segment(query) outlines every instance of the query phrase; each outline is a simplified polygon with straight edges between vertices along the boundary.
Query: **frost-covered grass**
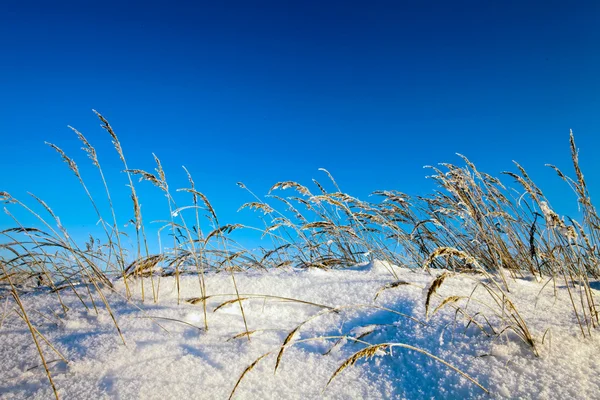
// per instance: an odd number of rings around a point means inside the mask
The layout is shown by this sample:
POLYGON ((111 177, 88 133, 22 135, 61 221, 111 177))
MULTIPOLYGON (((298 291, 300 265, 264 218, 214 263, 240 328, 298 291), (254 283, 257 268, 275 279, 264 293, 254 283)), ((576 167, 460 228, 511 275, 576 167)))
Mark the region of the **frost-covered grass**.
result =
POLYGON ((48 205, 34 196, 35 206, 0 191, 14 227, 1 232, 0 247, 0 392, 3 398, 168 398, 191 397, 214 398, 407 398, 526 397, 536 398, 597 397, 598 312, 596 306, 599 271, 600 222, 581 172, 573 134, 570 139, 575 180, 550 165, 577 196, 582 211, 581 220, 560 217, 522 167, 504 174, 518 183, 518 190, 479 170, 463 156, 464 168, 445 163, 431 171, 439 189, 427 197, 414 197, 395 191, 374 192, 379 201, 366 202, 344 193, 326 170, 327 186, 315 180, 310 188, 293 181, 275 183, 267 197, 260 198, 242 183, 238 185, 254 199, 240 208, 260 213, 262 228, 222 223, 209 199, 200 192, 187 169, 188 188, 171 189, 159 159, 154 173, 129 167, 117 135, 104 117, 97 114, 115 147, 131 190, 132 216, 116 216, 108 184, 94 148, 80 132, 74 130, 103 183, 104 193, 90 193, 74 160, 51 143, 79 181, 96 212, 105 237, 85 244, 75 241, 48 205), (161 251, 154 253, 140 205, 136 177, 154 184, 165 197, 169 217, 159 231, 161 251), (269 244, 257 249, 246 248, 235 240, 240 230, 256 234, 269 244), (21 212, 31 213, 38 222, 26 227, 18 220, 21 212), (97 206, 96 195, 108 199, 109 213, 97 206), (124 229, 120 218, 134 222, 124 229))

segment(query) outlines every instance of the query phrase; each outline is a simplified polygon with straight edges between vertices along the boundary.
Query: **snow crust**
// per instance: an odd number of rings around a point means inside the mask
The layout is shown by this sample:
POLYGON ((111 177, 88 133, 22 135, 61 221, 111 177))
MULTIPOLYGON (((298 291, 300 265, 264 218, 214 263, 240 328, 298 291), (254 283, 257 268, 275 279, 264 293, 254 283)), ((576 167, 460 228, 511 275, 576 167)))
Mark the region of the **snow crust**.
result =
MULTIPOLYGON (((242 371, 263 353, 272 352, 244 377, 233 398, 245 399, 327 399, 514 398, 547 399, 600 398, 600 341, 596 332, 584 340, 575 322, 566 287, 550 283, 521 280, 509 281, 511 297, 536 340, 540 354, 537 358, 529 347, 508 331, 500 336, 486 336, 473 324, 465 329, 466 322, 449 307, 443 308, 424 324, 373 306, 386 307, 425 322, 425 289, 437 274, 399 268, 377 262, 345 270, 296 270, 238 273, 236 278, 244 306, 251 339, 235 336, 245 331, 238 302, 213 310, 222 303, 235 298, 229 273, 207 274, 208 295, 220 295, 208 299, 208 331, 204 331, 202 304, 178 303, 174 278, 160 278, 160 302, 152 303, 150 281, 145 279, 146 301, 141 303, 138 282, 134 301, 128 302, 118 294, 106 293, 128 345, 123 345, 108 313, 98 300, 98 315, 87 300, 88 312, 71 292, 62 291, 63 299, 71 309, 65 316, 52 293, 30 293, 22 299, 32 321, 46 338, 70 361, 66 365, 43 343, 43 348, 62 399, 227 399, 242 371), (490 391, 491 396, 460 375, 423 354, 395 347, 345 369, 325 388, 330 377, 347 358, 364 347, 350 338, 373 343, 404 343, 424 349, 467 373, 490 391), (285 349, 279 368, 274 375, 276 356, 286 336, 302 322, 319 313, 296 332, 294 340, 325 336, 349 337, 303 341, 285 349), (316 306, 252 295, 270 295, 297 299, 331 307, 346 307, 330 313, 316 306), (395 281, 390 272, 393 268, 399 279, 411 283, 384 290, 374 302, 375 293, 383 286, 395 281)), ((54 397, 27 327, 4 299, 0 304, 0 386, 0 399, 48 399, 54 397)), ((434 308, 447 296, 469 296, 479 278, 460 275, 447 278, 432 301, 434 308)), ((184 299, 201 296, 197 276, 182 277, 181 295, 184 299)), ((472 314, 486 313, 485 307, 471 301, 468 308, 472 314)), ((484 291, 476 291, 474 297, 486 302, 484 291)), ((117 292, 125 293, 123 282, 116 282, 117 292)))

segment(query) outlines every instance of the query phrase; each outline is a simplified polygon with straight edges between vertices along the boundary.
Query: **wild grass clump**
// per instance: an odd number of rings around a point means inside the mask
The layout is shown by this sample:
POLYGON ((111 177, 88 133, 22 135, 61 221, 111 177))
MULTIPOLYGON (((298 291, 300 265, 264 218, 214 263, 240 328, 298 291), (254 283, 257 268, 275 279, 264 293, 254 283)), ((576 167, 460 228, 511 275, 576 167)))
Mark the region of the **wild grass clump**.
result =
MULTIPOLYGON (((413 197, 394 190, 375 191, 371 201, 364 201, 345 193, 327 170, 322 169, 327 185, 314 179, 310 187, 291 181, 276 182, 264 198, 258 196, 242 183, 237 183, 251 198, 238 211, 259 213, 264 226, 256 227, 239 224, 223 224, 209 199, 197 188, 189 171, 184 169, 190 187, 174 189, 170 187, 160 159, 154 155, 155 170, 151 172, 129 167, 119 137, 104 116, 94 111, 108 135, 123 167, 126 182, 130 189, 130 213, 126 216, 117 216, 107 180, 95 148, 81 132, 71 127, 96 171, 104 189, 102 194, 91 193, 76 162, 57 145, 49 143, 74 174, 94 209, 103 233, 103 238, 91 237, 85 244, 73 237, 49 205, 31 193, 31 201, 44 210, 43 215, 26 202, 2 191, 0 197, 6 214, 14 226, 0 232, 0 290, 7 291, 30 331, 57 397, 42 346, 43 337, 28 318, 28 311, 19 298, 34 290, 46 290, 54 296, 65 314, 70 311, 61 298, 63 291, 71 291, 86 310, 105 308, 113 319, 115 330, 126 344, 107 298, 118 278, 125 284, 125 297, 131 301, 134 285, 138 286, 142 301, 159 302, 161 278, 174 276, 177 287, 177 301, 181 303, 180 279, 183 274, 198 276, 198 296, 187 301, 203 306, 204 329, 209 329, 207 318, 207 299, 211 298, 208 281, 211 272, 227 272, 231 275, 232 295, 222 305, 237 303, 245 326, 244 337, 251 339, 243 303, 262 294, 244 294, 237 284, 235 273, 254 269, 269 270, 292 267, 299 268, 342 269, 374 260, 382 260, 389 269, 392 281, 375 294, 375 300, 383 290, 399 290, 410 282, 400 281, 391 265, 429 270, 440 269, 446 271, 432 280, 425 297, 425 319, 432 318, 443 308, 451 307, 487 332, 468 312, 464 302, 481 301, 474 292, 469 296, 450 295, 433 305, 443 281, 457 275, 468 276, 487 294, 489 314, 504 324, 495 327, 483 316, 495 336, 511 330, 537 354, 537 341, 511 299, 511 285, 515 278, 530 277, 540 282, 563 282, 567 288, 574 315, 583 337, 591 335, 600 323, 590 280, 600 278, 600 221, 579 164, 579 154, 571 131, 570 148, 575 178, 569 177, 553 165, 549 165, 576 195, 582 214, 581 220, 560 216, 521 165, 515 162, 516 172, 503 172, 504 176, 516 182, 517 188, 511 189, 500 179, 480 171, 466 157, 459 155, 465 166, 443 164, 429 168, 437 188, 431 195, 413 197), (137 188, 143 181, 151 182, 164 197, 169 217, 158 230, 159 252, 153 255, 137 188), (234 240, 232 233, 241 229, 256 233, 270 245, 250 250, 234 240), (34 216, 37 226, 24 226, 17 215, 23 211, 34 216), (102 196, 109 204, 108 216, 102 213, 95 196, 102 196), (181 205, 180 195, 187 196, 188 202, 181 205), (124 220, 131 222, 128 228, 121 228, 124 220)), ((414 348, 407 344, 392 343, 372 344, 364 342, 366 347, 347 360, 331 379, 358 360, 393 347, 414 348)), ((280 362, 285 348, 295 342, 293 330, 279 350, 276 365, 280 362)), ((333 308, 296 299, 284 299, 318 306, 330 313, 333 308)), ((242 377, 258 363, 259 359, 244 371, 242 377)))

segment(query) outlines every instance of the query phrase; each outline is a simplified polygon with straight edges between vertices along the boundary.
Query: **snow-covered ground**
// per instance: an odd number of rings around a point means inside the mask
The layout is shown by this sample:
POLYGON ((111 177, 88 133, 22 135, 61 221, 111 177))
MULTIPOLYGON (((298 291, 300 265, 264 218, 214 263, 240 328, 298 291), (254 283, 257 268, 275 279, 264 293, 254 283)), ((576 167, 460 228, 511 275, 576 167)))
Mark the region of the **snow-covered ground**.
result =
MULTIPOLYGON (((49 364, 59 393, 63 399, 173 399, 186 398, 227 399, 243 371, 261 355, 272 352, 247 373, 234 394, 234 398, 262 399, 471 398, 526 398, 545 399, 600 398, 600 341, 597 335, 582 339, 565 286, 548 284, 525 280, 509 281, 511 298, 536 340, 540 357, 536 357, 528 346, 512 333, 489 337, 473 324, 465 329, 466 322, 447 306, 425 321, 426 289, 436 276, 420 270, 396 269, 399 279, 411 283, 386 290, 374 300, 377 290, 395 280, 381 262, 350 270, 296 270, 240 273, 235 275, 241 297, 252 297, 243 303, 251 338, 235 336, 245 331, 238 303, 232 303, 212 312, 221 303, 236 298, 229 273, 207 275, 208 295, 218 295, 208 300, 208 331, 204 331, 202 304, 178 304, 174 278, 161 278, 158 305, 149 300, 127 302, 119 294, 106 292, 127 344, 123 345, 107 311, 87 312, 74 295, 66 290, 61 293, 71 310, 64 316, 54 294, 33 293, 23 296, 23 303, 37 328, 70 362, 54 361, 49 364), (489 390, 490 394, 436 360, 414 351, 396 347, 347 367, 326 387, 328 380, 343 362, 366 345, 335 339, 303 341, 315 337, 367 334, 359 339, 371 343, 404 343, 430 352, 465 372, 489 390), (280 346, 295 327, 312 317, 291 339, 299 342, 285 349, 277 373, 273 373, 280 346), (337 313, 319 306, 247 295, 270 295, 296 299, 341 308, 337 313), (408 315, 402 316, 383 307, 408 315)), ((26 325, 11 308, 14 303, 3 299, 0 305, 0 399, 48 399, 54 397, 26 325)), ((472 277, 460 275, 447 278, 431 301, 430 312, 448 295, 469 295, 476 282, 472 277)), ((182 277, 181 296, 186 299, 200 296, 197 276, 182 277)), ((466 309, 473 315, 482 310, 496 324, 491 312, 473 300, 466 309)), ((59 359, 44 343, 43 348, 48 361, 59 359)), ((473 297, 487 303, 485 291, 478 288, 473 297)), ((124 293, 123 283, 117 282, 117 292, 124 293)), ((464 298, 455 304, 465 305, 464 298)))

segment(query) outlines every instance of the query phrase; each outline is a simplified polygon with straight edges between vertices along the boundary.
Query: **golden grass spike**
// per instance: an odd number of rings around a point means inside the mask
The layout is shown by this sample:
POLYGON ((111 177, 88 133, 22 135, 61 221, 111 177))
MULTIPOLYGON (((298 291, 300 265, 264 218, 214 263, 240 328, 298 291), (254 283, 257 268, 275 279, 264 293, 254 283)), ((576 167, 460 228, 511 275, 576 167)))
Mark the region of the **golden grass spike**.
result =
POLYGON ((529 176, 526 171, 518 162, 514 161, 513 162, 519 170, 521 174, 523 177, 536 192, 539 196, 543 196, 543 194, 540 189, 536 186, 532 179, 529 176))
POLYGON ((157 265, 159 263, 165 259, 165 255, 159 254, 140 258, 131 263, 124 271, 127 277, 134 275, 143 273, 147 272, 151 273, 157 265))
POLYGON ((218 219, 215 211, 208 199, 204 194, 198 191, 193 188, 184 188, 182 189, 177 189, 177 191, 182 191, 192 193, 195 199, 196 195, 197 196, 200 197, 206 208, 210 213, 216 224, 218 225, 218 219))
POLYGON ((236 383, 229 397, 229 400, 231 400, 232 399, 235 392, 245 375, 253 369, 260 361, 271 353, 270 352, 262 355, 258 358, 244 370, 240 377, 236 383))
POLYGON ((284 190, 289 188, 293 188, 294 189, 299 193, 305 196, 311 197, 312 195, 308 188, 296 182, 292 181, 286 181, 282 182, 278 182, 270 188, 268 193, 270 194, 273 190, 279 189, 284 190))
POLYGON ((0 196, 2 199, 2 201, 7 201, 7 200, 12 198, 12 197, 8 192, 4 191, 0 191, 0 196))
POLYGON ((260 261, 261 264, 268 259, 271 255, 276 254, 278 254, 279 251, 282 250, 286 249, 292 245, 291 243, 287 243, 276 248, 265 252, 263 256, 260 261))
POLYGON ((191 303, 189 304, 195 305, 206 300, 212 296, 207 296, 205 297, 194 297, 186 300, 186 302, 191 303))
POLYGON ((80 178, 80 174, 77 165, 72 159, 68 157, 64 151, 57 146, 51 143, 47 142, 44 143, 46 144, 52 148, 60 154, 64 162, 68 164, 69 167, 75 175, 79 178, 80 178))
POLYGON ((100 113, 93 109, 92 111, 96 114, 103 124, 102 127, 104 129, 108 132, 112 139, 113 144, 122 162, 125 163, 124 154, 119 140, 117 136, 109 123, 100 113))
MULTIPOLYGON (((217 306, 213 311, 214 312, 227 305, 232 304, 246 300, 248 300, 248 298, 246 297, 244 298, 234 299, 226 301, 217 306)), ((191 303, 194 304, 196 303, 191 303)))
POLYGON ((214 236, 218 236, 224 234, 228 234, 232 232, 233 230, 244 227, 240 224, 228 224, 220 227, 212 231, 204 240, 205 244, 214 236))
POLYGON ((244 209, 244 208, 248 208, 262 211, 265 215, 269 214, 274 212, 274 209, 267 204, 266 203, 254 202, 250 202, 243 204, 238 210, 238 212, 244 209))
POLYGON ((357 340, 359 340, 371 334, 377 330, 378 328, 378 326, 373 326, 373 327, 357 336, 356 337, 357 340))
POLYGON ((251 330, 253 331, 244 332, 234 335, 234 336, 227 340, 228 341, 239 339, 255 333, 259 331, 260 330, 251 330))
POLYGON ((446 366, 472 382, 488 394, 490 392, 473 378, 451 364, 436 356, 420 348, 402 343, 382 343, 367 347, 356 353, 344 362, 334 373, 327 384, 325 390, 327 387, 336 376, 349 366, 354 365, 360 358, 370 358, 374 356, 378 350, 382 350, 387 348, 398 347, 414 351, 425 355, 446 366))
POLYGON ((167 182, 166 177, 161 163, 159 158, 153 153, 152 154, 152 155, 157 165, 157 168, 155 169, 157 173, 159 178, 165 186, 166 188, 167 182))
POLYGON ((557 174, 560 178, 566 181, 567 181, 567 177, 562 172, 559 168, 552 164, 545 164, 545 166, 553 169, 557 174))
POLYGON ((579 166, 578 150, 576 146, 573 132, 570 129, 570 142, 571 154, 574 167, 579 184, 585 191, 586 185, 583 174, 579 166))
POLYGON ((526 191, 531 197, 533 199, 537 202, 539 199, 538 194, 529 184, 525 179, 518 175, 512 172, 508 171, 500 172, 506 176, 507 175, 515 179, 526 191))
POLYGON ((156 186, 162 189, 163 185, 161 181, 154 175, 145 171, 137 169, 127 169, 129 170, 125 170, 125 172, 130 173, 134 175, 140 175, 140 177, 139 181, 141 182, 141 181, 145 180, 149 181, 156 186))
POLYGON ((313 196, 310 200, 317 203, 323 201, 330 204, 340 208, 341 209, 348 215, 351 216, 352 212, 346 205, 339 201, 333 198, 335 196, 335 192, 331 194, 321 195, 317 196, 313 196))
POLYGON ((218 225, 218 219, 215 211, 208 199, 203 193, 194 191, 201 199, 210 213, 214 220, 217 225, 218 225))
POLYGON ((429 307, 431 299, 431 298, 436 292, 444 281, 449 275, 448 271, 443 273, 433 280, 429 288, 428 288, 425 305, 425 315, 427 320, 429 307))
POLYGON ((376 300, 381 293, 386 290, 406 285, 411 285, 411 283, 404 281, 396 281, 385 285, 378 290, 373 300, 376 300))
POLYGON ((69 125, 68 127, 75 132, 78 137, 80 140, 84 145, 83 149, 88 155, 88 156, 91 160, 94 166, 99 167, 99 165, 96 151, 94 147, 88 141, 83 134, 73 127, 69 125))
POLYGON ((274 370, 275 374, 279 366, 284 352, 288 344, 293 338, 297 332, 301 327, 304 324, 301 324, 291 331, 285 339, 278 353, 274 370))
POLYGON ((453 303, 455 303, 460 300, 466 297, 462 296, 450 296, 445 299, 435 308, 431 314, 431 316, 435 315, 441 309, 448 304, 453 303))
POLYGON ((380 350, 388 348, 389 344, 386 343, 382 344, 378 344, 367 347, 357 352, 349 358, 342 363, 332 375, 326 385, 326 388, 330 384, 335 377, 348 367, 354 365, 359 359, 363 358, 368 359, 372 357, 380 350))
POLYGON ((49 234, 37 228, 27 227, 14 227, 12 228, 5 229, 1 231, 0 230, 0 234, 11 233, 9 232, 21 233, 25 233, 32 232, 37 233, 41 235, 47 236, 51 236, 49 234))
POLYGON ((464 252, 454 248, 450 247, 439 247, 430 254, 423 264, 423 268, 427 269, 429 266, 436 258, 444 256, 451 256, 456 257, 460 259, 466 263, 479 267, 479 265, 475 259, 471 256, 464 252))

